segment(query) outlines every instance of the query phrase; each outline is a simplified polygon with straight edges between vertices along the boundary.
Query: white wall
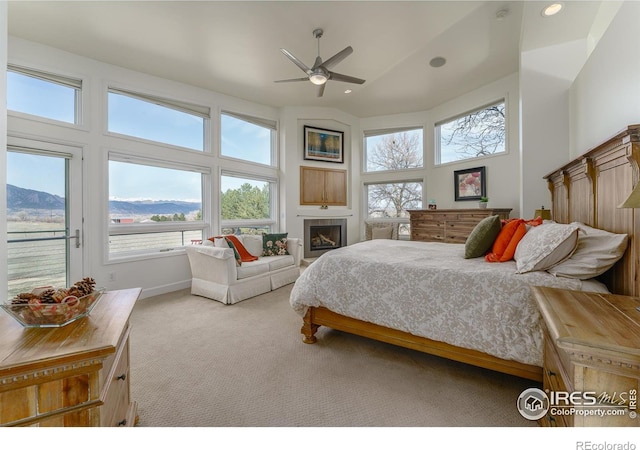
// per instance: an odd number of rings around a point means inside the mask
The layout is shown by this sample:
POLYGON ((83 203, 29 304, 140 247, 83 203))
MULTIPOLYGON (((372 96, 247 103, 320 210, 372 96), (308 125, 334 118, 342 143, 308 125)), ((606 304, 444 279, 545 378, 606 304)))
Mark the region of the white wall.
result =
POLYGON ((570 136, 571 158, 577 157, 628 126, 640 123, 640 34, 637 27, 640 22, 640 1, 626 1, 621 7, 571 87, 570 94, 570 136))

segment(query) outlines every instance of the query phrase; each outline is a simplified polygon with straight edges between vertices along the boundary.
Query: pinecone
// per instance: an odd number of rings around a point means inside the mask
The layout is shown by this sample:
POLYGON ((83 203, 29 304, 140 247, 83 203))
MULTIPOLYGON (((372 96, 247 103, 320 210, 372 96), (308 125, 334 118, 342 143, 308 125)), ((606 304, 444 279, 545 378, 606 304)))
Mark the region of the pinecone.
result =
POLYGON ((56 302, 54 298, 54 296, 56 292, 57 291, 53 289, 49 289, 45 291, 39 296, 41 303, 54 303, 56 302))
POLYGON ((30 293, 20 293, 10 302, 13 304, 27 304, 29 300, 36 297, 34 294, 30 293))
POLYGON ((80 281, 76 282, 74 285, 82 295, 81 296, 87 295, 93 292, 95 284, 96 284, 94 279, 89 277, 85 277, 80 281))

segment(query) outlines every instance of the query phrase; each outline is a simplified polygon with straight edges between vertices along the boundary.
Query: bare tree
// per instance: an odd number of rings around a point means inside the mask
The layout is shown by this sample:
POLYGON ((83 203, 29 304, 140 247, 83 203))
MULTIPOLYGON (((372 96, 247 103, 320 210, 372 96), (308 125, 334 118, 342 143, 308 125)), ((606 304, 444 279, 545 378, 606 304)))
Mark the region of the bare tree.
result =
POLYGON ((455 152, 465 158, 483 156, 492 154, 498 151, 503 151, 504 147, 506 134, 505 119, 505 104, 502 102, 464 116, 448 124, 447 127, 452 133, 446 139, 446 144, 455 147, 455 152))
POLYGON ((383 136, 381 141, 376 145, 368 155, 368 166, 369 170, 398 170, 423 167, 422 149, 419 145, 420 142, 419 137, 416 133, 401 132, 383 136))
MULTIPOLYGON (((419 168, 423 166, 422 149, 418 134, 403 132, 384 136, 381 140, 370 152, 367 159, 369 170, 398 170, 414 168, 419 168)), ((405 210, 420 206, 422 199, 422 187, 420 182, 400 182, 398 183, 375 184, 370 185, 368 190, 369 206, 369 216, 376 217, 401 217, 406 215, 405 210)))

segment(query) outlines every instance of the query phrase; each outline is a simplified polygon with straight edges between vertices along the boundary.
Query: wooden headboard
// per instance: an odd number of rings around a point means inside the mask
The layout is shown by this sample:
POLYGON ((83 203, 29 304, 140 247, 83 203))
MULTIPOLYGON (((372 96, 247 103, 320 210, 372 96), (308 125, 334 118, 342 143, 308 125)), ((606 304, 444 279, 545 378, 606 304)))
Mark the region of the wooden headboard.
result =
POLYGON ((629 237, 628 248, 623 258, 610 270, 600 278, 613 293, 640 296, 640 289, 637 274, 639 268, 640 238, 635 237, 635 232, 640 226, 640 209, 625 209, 617 208, 628 196, 640 179, 640 125, 631 125, 606 141, 546 176, 552 199, 552 219, 559 223, 582 222, 593 227, 616 233, 626 233, 629 237))

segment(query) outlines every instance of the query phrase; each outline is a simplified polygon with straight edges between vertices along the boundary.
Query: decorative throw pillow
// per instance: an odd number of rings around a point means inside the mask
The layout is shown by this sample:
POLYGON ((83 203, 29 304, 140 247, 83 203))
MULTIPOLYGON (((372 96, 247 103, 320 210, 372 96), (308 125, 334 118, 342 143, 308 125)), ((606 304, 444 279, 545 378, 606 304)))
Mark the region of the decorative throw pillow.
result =
POLYGON ((546 270, 563 261, 572 255, 576 248, 578 239, 578 227, 574 224, 567 225, 565 224, 554 223, 552 224, 544 224, 531 228, 521 240, 516 249, 514 257, 516 261, 517 273, 524 273, 534 271, 541 271, 546 270))
POLYGON ((226 235, 225 238, 232 243, 235 250, 240 256, 241 262, 248 262, 257 260, 258 258, 257 256, 253 256, 245 247, 238 237, 234 235, 226 235))
POLYGON ((601 275, 613 266, 625 253, 628 243, 628 236, 624 234, 616 234, 603 230, 590 227, 582 223, 575 223, 580 229, 578 237, 578 243, 575 251, 570 258, 547 270, 553 275, 584 280, 601 275))
POLYGON ((213 239, 214 246, 220 248, 227 248, 228 246, 225 237, 214 237, 213 239))
POLYGON ((501 223, 499 215, 494 215, 481 220, 474 228, 467 238, 465 245, 465 259, 481 257, 490 249, 499 233, 501 229, 501 223))
POLYGON ((522 219, 513 219, 506 222, 495 240, 492 247, 492 252, 485 256, 485 260, 489 262, 504 262, 513 259, 517 245, 527 232, 526 222, 522 219))
POLYGON ((392 239, 393 226, 388 226, 386 227, 374 227, 372 230, 372 239, 392 239))
POLYGON ((288 255, 287 246, 287 239, 288 233, 280 233, 278 234, 267 234, 263 235, 263 251, 262 256, 288 255))

